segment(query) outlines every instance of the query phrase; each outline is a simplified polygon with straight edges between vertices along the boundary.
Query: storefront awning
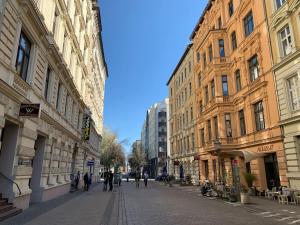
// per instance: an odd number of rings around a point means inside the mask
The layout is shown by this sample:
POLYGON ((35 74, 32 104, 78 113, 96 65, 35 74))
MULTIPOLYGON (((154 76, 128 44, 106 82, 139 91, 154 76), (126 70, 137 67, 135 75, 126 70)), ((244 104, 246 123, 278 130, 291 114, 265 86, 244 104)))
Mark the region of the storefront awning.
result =
POLYGON ((245 150, 236 150, 228 152, 230 154, 235 156, 239 156, 244 158, 244 160, 246 163, 258 158, 264 157, 266 155, 262 153, 253 152, 245 150))

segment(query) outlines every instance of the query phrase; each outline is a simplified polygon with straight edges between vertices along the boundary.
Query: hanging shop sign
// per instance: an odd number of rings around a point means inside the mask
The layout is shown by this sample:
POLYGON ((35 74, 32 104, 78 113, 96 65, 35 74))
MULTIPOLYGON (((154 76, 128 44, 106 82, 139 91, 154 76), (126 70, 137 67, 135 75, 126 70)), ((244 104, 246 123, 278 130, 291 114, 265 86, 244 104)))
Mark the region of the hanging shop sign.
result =
POLYGON ((40 104, 27 104, 21 103, 20 107, 19 116, 22 117, 30 117, 39 118, 40 114, 40 104))
POLYGON ((91 124, 90 126, 91 122, 91 117, 88 115, 87 114, 84 118, 83 125, 83 141, 84 139, 86 141, 90 139, 90 132, 91 128, 90 130, 91 124))
POLYGON ((194 156, 194 161, 199 161, 200 160, 200 156, 199 155, 195 155, 197 156, 194 156))

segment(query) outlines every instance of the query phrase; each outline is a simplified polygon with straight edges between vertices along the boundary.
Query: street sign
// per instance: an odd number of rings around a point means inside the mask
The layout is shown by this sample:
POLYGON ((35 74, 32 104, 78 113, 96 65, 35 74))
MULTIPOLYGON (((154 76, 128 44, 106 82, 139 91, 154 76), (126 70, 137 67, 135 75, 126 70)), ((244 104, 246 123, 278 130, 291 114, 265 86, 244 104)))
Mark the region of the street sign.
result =
POLYGON ((93 161, 87 161, 87 166, 94 166, 95 164, 95 162, 93 161))
POLYGON ((19 116, 22 117, 30 117, 39 118, 40 112, 40 104, 27 104, 21 103, 20 107, 19 116))

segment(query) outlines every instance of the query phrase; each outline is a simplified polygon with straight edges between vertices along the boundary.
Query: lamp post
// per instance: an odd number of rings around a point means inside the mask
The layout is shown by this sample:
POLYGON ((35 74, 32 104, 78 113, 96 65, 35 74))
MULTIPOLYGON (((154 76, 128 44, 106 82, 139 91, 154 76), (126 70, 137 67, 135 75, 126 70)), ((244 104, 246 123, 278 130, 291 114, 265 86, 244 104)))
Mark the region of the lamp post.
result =
POLYGON ((221 142, 220 138, 217 138, 214 142, 214 147, 217 154, 218 160, 218 181, 221 182, 221 159, 220 155, 221 147, 221 142))

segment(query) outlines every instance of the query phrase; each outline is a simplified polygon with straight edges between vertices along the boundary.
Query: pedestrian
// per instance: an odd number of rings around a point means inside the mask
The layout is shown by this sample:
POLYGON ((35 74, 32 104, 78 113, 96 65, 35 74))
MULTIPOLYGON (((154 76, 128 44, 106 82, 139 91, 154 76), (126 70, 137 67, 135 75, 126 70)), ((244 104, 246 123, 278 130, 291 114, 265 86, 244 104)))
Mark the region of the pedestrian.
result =
POLYGON ((107 170, 106 169, 103 175, 104 180, 103 191, 107 191, 107 187, 109 180, 109 174, 107 170))
POLYGON ((113 175, 112 171, 109 171, 108 182, 109 180, 109 191, 112 191, 113 189, 113 175))
POLYGON ((123 174, 119 173, 119 178, 118 176, 119 181, 118 179, 119 186, 121 186, 122 179, 122 175, 123 174))
POLYGON ((89 177, 87 172, 86 172, 83 179, 84 179, 84 190, 87 191, 89 190, 89 177))
POLYGON ((78 190, 78 187, 80 179, 80 171, 78 171, 78 172, 75 179, 75 189, 78 190))
POLYGON ((136 188, 139 188, 139 182, 141 177, 140 176, 140 171, 137 171, 135 175, 137 176, 135 176, 136 188))
POLYGON ((147 187, 148 179, 149 176, 147 171, 145 171, 144 176, 144 183, 145 187, 147 187))

